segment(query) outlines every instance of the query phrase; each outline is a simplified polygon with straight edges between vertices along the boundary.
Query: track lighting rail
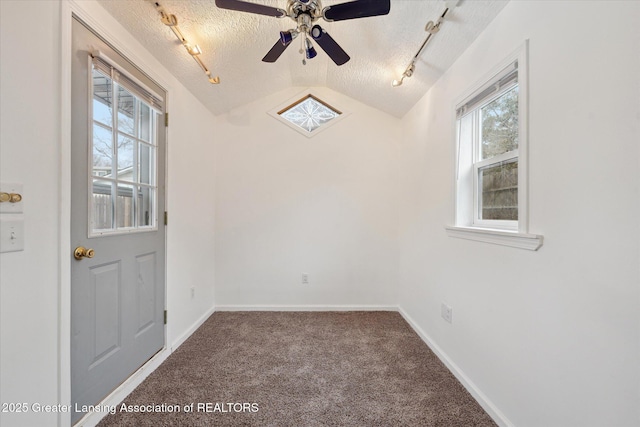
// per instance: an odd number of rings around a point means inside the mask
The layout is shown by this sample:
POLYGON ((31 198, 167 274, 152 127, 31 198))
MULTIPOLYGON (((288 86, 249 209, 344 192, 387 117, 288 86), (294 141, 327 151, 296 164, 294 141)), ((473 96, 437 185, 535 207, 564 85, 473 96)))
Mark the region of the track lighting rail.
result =
POLYGON ((446 16, 452 8, 457 6, 460 0, 446 1, 446 8, 436 21, 429 21, 425 27, 425 31, 428 33, 426 38, 399 79, 393 80, 392 85, 394 88, 402 85, 405 78, 411 77, 414 73, 417 61, 434 35, 438 32, 446 16))

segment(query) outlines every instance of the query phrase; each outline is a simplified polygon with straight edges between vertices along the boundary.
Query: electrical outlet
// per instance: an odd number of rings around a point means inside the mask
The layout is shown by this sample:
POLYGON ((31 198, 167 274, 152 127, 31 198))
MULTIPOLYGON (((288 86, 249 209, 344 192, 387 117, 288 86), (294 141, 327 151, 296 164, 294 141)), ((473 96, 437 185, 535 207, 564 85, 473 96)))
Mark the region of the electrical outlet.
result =
POLYGON ((194 299, 195 297, 195 287, 191 287, 190 290, 191 299, 194 299))
POLYGON ((309 278, 307 273, 302 273, 301 283, 304 284, 309 284, 309 278))
POLYGON ((452 307, 442 302, 441 307, 441 315, 444 320, 449 323, 452 323, 452 307))

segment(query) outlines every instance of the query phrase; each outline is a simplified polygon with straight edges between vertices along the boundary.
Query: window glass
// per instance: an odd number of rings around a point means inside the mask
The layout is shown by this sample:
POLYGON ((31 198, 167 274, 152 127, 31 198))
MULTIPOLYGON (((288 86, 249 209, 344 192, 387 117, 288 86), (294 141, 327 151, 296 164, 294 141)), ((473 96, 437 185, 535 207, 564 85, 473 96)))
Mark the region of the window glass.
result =
POLYGON ((93 70, 92 74, 93 80, 93 119, 111 128, 113 120, 112 99, 112 80, 97 70, 93 70))
POLYGON ((505 220, 518 221, 518 163, 516 159, 515 161, 493 165, 480 169, 479 185, 480 189, 480 210, 479 215, 482 220, 505 220))
POLYGON ((134 226, 134 186, 130 184, 118 183, 117 186, 116 218, 117 222, 117 228, 129 228, 134 226))
POLYGON ((91 203, 92 203, 92 207, 91 211, 92 215, 91 220, 91 227, 95 230, 108 230, 113 228, 113 210, 112 187, 112 182, 98 179, 93 179, 91 203))
POLYGON ((118 131, 127 133, 131 135, 135 135, 134 128, 135 130, 134 122, 136 98, 128 91, 121 86, 117 86, 118 98, 118 131))
POLYGON ((153 225, 152 220, 154 216, 154 205, 155 191, 153 188, 145 186, 139 186, 138 189, 138 212, 139 216, 138 221, 138 225, 141 227, 149 226, 153 225))
POLYGON ((93 150, 92 157, 93 175, 100 177, 112 175, 112 167, 114 154, 113 149, 113 138, 111 129, 107 128, 95 123, 93 127, 93 150))
POLYGON ((139 124, 140 130, 139 135, 141 140, 148 142, 150 142, 151 132, 151 111, 150 107, 142 103, 140 105, 139 124))
POLYGON ((155 148, 143 143, 139 143, 138 165, 139 163, 138 172, 139 173, 138 180, 139 183, 150 184, 154 184, 153 179, 155 175, 155 148))
POLYGON ((518 85, 490 102, 480 109, 481 124, 481 132, 480 159, 488 159, 507 152, 512 151, 518 148, 518 85))
POLYGON ((337 117, 342 113, 333 109, 313 96, 309 95, 296 103, 277 113, 282 117, 288 121, 310 133, 326 123, 337 117))
POLYGON ((128 181, 133 181, 135 177, 133 168, 134 162, 134 152, 135 140, 129 137, 122 135, 118 135, 118 179, 128 181))

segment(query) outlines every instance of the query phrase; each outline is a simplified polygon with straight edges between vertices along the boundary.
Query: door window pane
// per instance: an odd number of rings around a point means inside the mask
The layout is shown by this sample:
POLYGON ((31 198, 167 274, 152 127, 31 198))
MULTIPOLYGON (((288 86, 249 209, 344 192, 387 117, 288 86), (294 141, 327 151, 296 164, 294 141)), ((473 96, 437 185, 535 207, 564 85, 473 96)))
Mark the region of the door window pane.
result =
POLYGON ((501 96, 482 107, 480 112, 481 118, 481 160, 488 159, 507 152, 512 151, 518 148, 518 85, 501 96))
POLYGON ((138 181, 139 183, 148 184, 154 184, 155 170, 154 171, 155 163, 155 148, 143 143, 139 143, 138 166, 138 174, 139 172, 138 181))
POLYGON ((140 139, 146 142, 150 142, 151 132, 151 111, 150 107, 142 103, 140 104, 139 125, 140 130, 139 133, 140 139))
POLYGON ((135 127, 134 123, 136 98, 129 92, 121 86, 117 86, 118 98, 118 131, 128 133, 126 134, 135 135, 135 127))
POLYGON ((113 208, 114 210, 112 195, 112 182, 93 178, 92 185, 91 212, 91 228, 94 230, 108 230, 113 228, 113 208))
POLYGON ((140 186, 138 189, 138 226, 142 227, 145 226, 149 226, 153 225, 154 217, 154 198, 155 192, 153 188, 144 186, 140 186))
POLYGON ((92 153, 92 159, 93 175, 100 177, 112 175, 113 151, 113 138, 111 130, 97 124, 94 124, 93 128, 92 153))
POLYGON ((133 185, 129 184, 117 183, 116 223, 117 228, 129 228, 134 226, 134 189, 133 185))
POLYGON ((518 160, 507 163, 503 163, 486 167, 479 170, 479 181, 481 196, 479 200, 479 215, 481 219, 488 220, 518 220, 518 160))
POLYGON ((128 181, 134 181, 134 173, 133 169, 134 161, 134 150, 135 142, 133 139, 123 135, 118 135, 118 179, 128 181))
POLYGON ((112 97, 112 79, 99 71, 94 69, 92 72, 93 82, 93 119, 111 128, 113 120, 112 97))

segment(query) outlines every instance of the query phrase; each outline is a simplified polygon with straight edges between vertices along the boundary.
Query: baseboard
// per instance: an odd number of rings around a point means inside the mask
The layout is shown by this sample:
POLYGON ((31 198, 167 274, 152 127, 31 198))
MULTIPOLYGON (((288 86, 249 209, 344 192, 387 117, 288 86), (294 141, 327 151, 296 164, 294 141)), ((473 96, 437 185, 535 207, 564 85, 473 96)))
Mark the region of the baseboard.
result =
MULTIPOLYGON (((202 316, 184 333, 173 342, 170 346, 163 349, 155 355, 141 367, 136 371, 123 383, 98 404, 103 407, 110 407, 119 405, 124 399, 154 371, 183 343, 216 311, 213 307, 202 316)), ((108 413, 106 412, 91 412, 86 415, 73 426, 75 427, 95 427, 108 413)))
POLYGON ((188 329, 179 337, 171 344, 171 352, 175 351, 178 347, 182 344, 216 311, 217 311, 216 307, 212 307, 203 315, 188 329))
POLYGON ((397 307, 397 310, 401 315, 427 345, 445 365, 472 396, 498 425, 502 427, 514 427, 514 425, 487 397, 466 375, 451 359, 418 325, 401 307, 397 307))
MULTIPOLYGON (((131 375, 128 379, 101 401, 98 405, 102 407, 112 407, 118 405, 159 366, 171 354, 171 350, 165 347, 131 375)), ((109 412, 89 412, 73 426, 76 427, 95 427, 109 412)))
POLYGON ((215 311, 220 312, 225 311, 229 312, 230 311, 398 311, 398 306, 360 305, 219 305, 215 307, 215 311))

